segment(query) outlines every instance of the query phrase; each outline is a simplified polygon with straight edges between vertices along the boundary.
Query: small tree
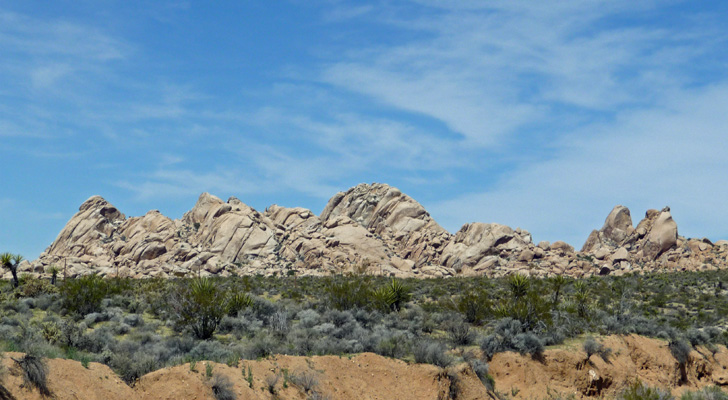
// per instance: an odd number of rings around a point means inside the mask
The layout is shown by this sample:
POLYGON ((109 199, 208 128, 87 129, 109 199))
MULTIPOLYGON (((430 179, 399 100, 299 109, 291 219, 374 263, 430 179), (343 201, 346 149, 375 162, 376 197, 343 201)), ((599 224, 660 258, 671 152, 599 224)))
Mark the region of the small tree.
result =
POLYGON ((7 252, 0 254, 0 264, 2 264, 2 267, 10 270, 12 274, 13 279, 12 281, 15 288, 19 287, 19 282, 17 274, 17 269, 19 265, 23 260, 23 256, 18 254, 14 255, 10 253, 7 252))

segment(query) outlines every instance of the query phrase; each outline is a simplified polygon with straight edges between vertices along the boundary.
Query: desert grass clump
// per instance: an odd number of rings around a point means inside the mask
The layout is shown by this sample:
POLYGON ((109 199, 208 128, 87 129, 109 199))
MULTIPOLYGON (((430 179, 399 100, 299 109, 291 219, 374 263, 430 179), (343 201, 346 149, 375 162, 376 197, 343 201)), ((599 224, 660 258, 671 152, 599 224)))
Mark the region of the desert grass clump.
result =
POLYGON ((220 374, 214 374, 210 381, 210 386, 214 396, 215 400, 236 400, 237 397, 233 389, 233 384, 227 376, 220 374))
POLYGON ((671 393, 662 389, 648 386, 637 380, 622 391, 617 397, 618 400, 673 400, 674 398, 671 393))
POLYGON ((269 393, 272 394, 276 394, 276 387, 280 377, 278 374, 274 374, 266 376, 265 381, 266 387, 269 393))
POLYGON ((30 354, 26 354, 23 358, 19 359, 12 358, 17 364, 22 372, 24 386, 31 389, 36 388, 38 389, 42 396, 50 396, 51 394, 47 381, 48 369, 47 363, 45 361, 42 357, 30 354))
POLYGON ((290 382, 300 388, 306 393, 310 393, 317 387, 319 382, 317 374, 314 371, 307 370, 303 371, 300 371, 290 374, 289 377, 290 382))

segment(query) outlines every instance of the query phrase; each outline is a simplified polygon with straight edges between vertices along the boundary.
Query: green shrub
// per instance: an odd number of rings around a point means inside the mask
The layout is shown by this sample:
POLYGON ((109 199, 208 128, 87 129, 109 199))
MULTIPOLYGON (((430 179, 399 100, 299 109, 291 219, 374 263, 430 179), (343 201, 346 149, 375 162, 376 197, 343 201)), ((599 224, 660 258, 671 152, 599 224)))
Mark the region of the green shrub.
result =
POLYGON ((331 280, 326 286, 325 290, 327 299, 327 305, 338 310, 363 309, 371 307, 373 300, 371 286, 371 279, 367 277, 350 277, 339 282, 331 280))
POLYGON ((456 300, 455 307, 463 316, 468 323, 475 324, 479 324, 483 322, 491 312, 491 306, 490 295, 484 291, 469 291, 456 300))
POLYGON ((205 277, 182 281, 169 296, 169 307, 173 310, 172 314, 177 327, 182 329, 189 328, 196 338, 205 340, 211 338, 227 310, 226 303, 219 300, 225 298, 225 294, 212 279, 205 277))
POLYGON ((37 278, 29 277, 24 280, 22 288, 20 290, 19 295, 22 297, 37 297, 43 294, 52 294, 58 292, 58 288, 47 281, 37 278))
POLYGON ((60 287, 61 298, 63 307, 70 313, 81 316, 94 312, 100 311, 102 300, 106 297, 109 292, 108 283, 100 277, 96 275, 87 275, 78 278, 65 280, 60 287))

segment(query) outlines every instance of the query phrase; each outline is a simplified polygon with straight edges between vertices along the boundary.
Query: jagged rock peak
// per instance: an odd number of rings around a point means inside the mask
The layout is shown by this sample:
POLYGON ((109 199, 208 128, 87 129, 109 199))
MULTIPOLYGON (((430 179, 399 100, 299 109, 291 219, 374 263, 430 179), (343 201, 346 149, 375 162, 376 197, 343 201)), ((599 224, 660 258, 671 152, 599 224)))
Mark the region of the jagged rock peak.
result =
POLYGON ((645 218, 638 224, 637 228, 633 228, 630 212, 626 207, 620 205, 615 207, 606 218, 604 226, 599 230, 592 231, 583 247, 582 252, 594 254, 598 259, 609 258, 613 260, 627 260, 632 258, 650 260, 655 260, 661 255, 676 246, 678 241, 677 226, 669 211, 669 207, 665 207, 662 211, 650 209, 645 214, 645 218), (628 255, 628 249, 632 256, 628 255))
POLYGON ((436 223, 422 205, 396 188, 385 184, 377 183, 371 184, 360 184, 344 192, 338 193, 331 198, 321 214, 321 220, 325 221, 343 215, 348 217, 377 234, 389 233, 394 234, 411 232, 425 229, 440 232, 446 231, 436 223))

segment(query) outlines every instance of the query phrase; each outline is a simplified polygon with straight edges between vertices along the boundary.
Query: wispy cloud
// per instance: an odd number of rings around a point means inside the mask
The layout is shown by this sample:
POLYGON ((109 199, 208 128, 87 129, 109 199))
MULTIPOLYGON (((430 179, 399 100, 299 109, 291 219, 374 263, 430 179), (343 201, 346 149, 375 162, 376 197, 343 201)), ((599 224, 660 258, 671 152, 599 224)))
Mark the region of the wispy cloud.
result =
POLYGON ((677 32, 666 27, 626 26, 613 20, 629 8, 651 9, 650 3, 635 6, 633 2, 566 2, 538 4, 517 2, 462 3, 428 1, 420 3, 433 8, 418 9, 412 18, 409 9, 386 8, 382 13, 391 25, 421 33, 420 37, 390 46, 375 47, 347 53, 343 59, 331 63, 322 73, 321 80, 351 91, 364 94, 384 104, 433 117, 444 122, 454 131, 462 134, 468 145, 497 146, 530 126, 541 124, 559 128, 552 118, 562 107, 570 107, 573 113, 613 112, 621 107, 641 107, 658 100, 664 93, 687 79, 682 68, 710 49, 702 44, 714 41, 713 33, 706 25, 683 27, 677 32))
POLYGON ((450 229, 457 229, 461 223, 477 220, 498 222, 530 229, 537 239, 566 240, 578 246, 584 241, 592 228, 599 228, 613 205, 624 204, 631 208, 636 224, 647 209, 670 205, 683 235, 692 236, 707 235, 716 239, 725 234, 724 228, 716 221, 728 220, 728 213, 722 205, 728 193, 728 188, 720 183, 721 171, 728 170, 728 161, 724 156, 728 148, 723 132, 728 120, 723 109, 728 99, 728 84, 706 88, 680 92, 666 101, 665 107, 623 113, 616 122, 593 124, 562 138, 559 155, 551 160, 529 164, 505 174, 501 184, 489 191, 479 191, 442 202, 430 210, 450 229))

